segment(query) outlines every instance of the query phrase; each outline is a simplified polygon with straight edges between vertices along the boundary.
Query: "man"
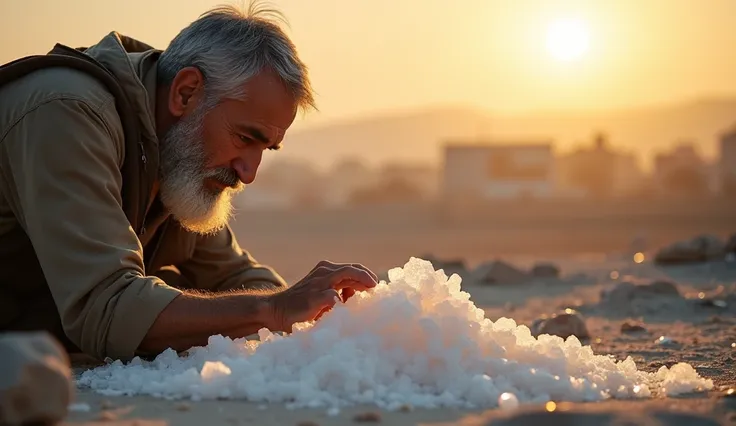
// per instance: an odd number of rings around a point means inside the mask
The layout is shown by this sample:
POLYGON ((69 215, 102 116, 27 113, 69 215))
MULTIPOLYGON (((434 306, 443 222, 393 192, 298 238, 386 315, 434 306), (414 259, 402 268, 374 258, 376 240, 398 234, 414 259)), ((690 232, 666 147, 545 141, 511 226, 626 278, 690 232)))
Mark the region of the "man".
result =
MULTIPOLYGON (((82 62, 106 71, 101 75, 81 66, 47 66, 3 81, 0 69, 0 271, 0 330, 48 330, 67 345, 99 358, 129 359, 137 354, 155 354, 169 347, 179 351, 206 343, 209 335, 247 336, 265 327, 275 331, 290 331, 293 323, 319 318, 337 299, 376 286, 376 275, 362 266, 320 262, 304 279, 289 287, 273 269, 260 264, 240 248, 229 226, 232 196, 254 181, 264 150, 277 150, 298 112, 314 105, 307 70, 286 34, 266 16, 272 11, 251 6, 245 14, 229 7, 212 10, 183 30, 163 52, 114 32, 84 51, 82 62)), ((77 58, 81 54, 63 46, 52 52, 77 58)))

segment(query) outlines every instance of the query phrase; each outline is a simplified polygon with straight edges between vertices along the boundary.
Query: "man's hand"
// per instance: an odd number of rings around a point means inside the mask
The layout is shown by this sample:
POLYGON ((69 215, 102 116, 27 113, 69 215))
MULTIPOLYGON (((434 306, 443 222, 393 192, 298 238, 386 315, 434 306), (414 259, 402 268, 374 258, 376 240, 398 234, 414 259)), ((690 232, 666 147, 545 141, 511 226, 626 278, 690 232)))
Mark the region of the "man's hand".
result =
POLYGON ((334 306, 337 297, 344 302, 357 291, 363 291, 377 286, 377 276, 364 266, 357 264, 337 264, 326 261, 322 261, 300 281, 283 291, 269 296, 274 315, 273 331, 282 331, 291 332, 294 323, 318 319, 322 315, 334 306))
POLYGON ((278 293, 268 294, 261 292, 237 292, 207 293, 185 292, 174 299, 160 314, 140 344, 139 350, 149 353, 159 353, 168 347, 179 351, 206 344, 209 336, 219 333, 235 339, 257 333, 259 329, 266 327, 273 331, 291 332, 293 323, 317 319, 335 304, 335 297, 342 296, 343 302, 356 292, 375 287, 377 280, 376 275, 362 265, 354 264, 339 264, 323 261, 318 264, 306 277, 291 287, 278 293))

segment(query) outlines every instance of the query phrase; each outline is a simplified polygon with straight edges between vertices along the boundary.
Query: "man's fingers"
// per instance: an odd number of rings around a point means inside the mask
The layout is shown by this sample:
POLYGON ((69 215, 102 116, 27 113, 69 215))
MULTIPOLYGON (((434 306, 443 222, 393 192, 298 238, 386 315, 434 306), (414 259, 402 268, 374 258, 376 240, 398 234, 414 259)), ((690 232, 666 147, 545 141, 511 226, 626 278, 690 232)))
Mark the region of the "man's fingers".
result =
POLYGON ((378 282, 378 276, 372 271, 368 268, 361 264, 351 264, 351 266, 361 269, 365 271, 372 277, 374 281, 378 282))
POLYGON ((342 264, 334 263, 326 260, 322 260, 309 272, 308 276, 310 276, 313 278, 317 278, 325 276, 342 268, 346 266, 351 266, 355 268, 363 270, 371 276, 374 281, 378 282, 378 278, 376 274, 368 268, 361 264, 356 263, 346 264, 342 264))
POLYGON ((359 291, 363 291, 374 287, 377 285, 377 281, 366 271, 352 266, 344 266, 335 271, 330 275, 324 278, 333 289, 338 290, 349 288, 359 291))

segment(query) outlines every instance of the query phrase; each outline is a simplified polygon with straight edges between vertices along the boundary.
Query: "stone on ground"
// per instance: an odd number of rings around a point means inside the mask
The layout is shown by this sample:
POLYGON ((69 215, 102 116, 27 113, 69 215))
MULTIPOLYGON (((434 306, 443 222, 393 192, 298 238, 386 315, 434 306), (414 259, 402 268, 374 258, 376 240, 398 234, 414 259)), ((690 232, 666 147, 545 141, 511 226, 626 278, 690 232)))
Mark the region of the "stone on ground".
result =
POLYGON ((74 394, 74 386, 68 357, 61 345, 48 334, 40 331, 30 333, 10 333, 0 334, 0 408, 0 424, 6 425, 35 424, 50 424, 63 420, 66 415, 74 394))

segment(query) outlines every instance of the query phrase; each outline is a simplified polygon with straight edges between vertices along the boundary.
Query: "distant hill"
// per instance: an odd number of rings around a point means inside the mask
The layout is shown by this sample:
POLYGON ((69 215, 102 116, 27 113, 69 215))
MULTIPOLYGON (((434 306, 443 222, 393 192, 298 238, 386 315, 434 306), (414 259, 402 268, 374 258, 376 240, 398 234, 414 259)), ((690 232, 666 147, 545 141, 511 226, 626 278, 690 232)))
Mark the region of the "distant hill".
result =
POLYGON ((287 136, 284 151, 277 156, 295 157, 320 165, 330 164, 345 157, 361 157, 371 163, 393 160, 436 163, 441 159, 442 144, 448 140, 481 139, 503 143, 508 142, 549 140, 554 142, 558 151, 568 151, 577 145, 589 144, 593 134, 599 130, 607 133, 613 146, 636 152, 646 163, 653 153, 668 149, 678 141, 689 140, 696 141, 705 156, 715 156, 718 136, 736 123, 736 99, 722 99, 708 99, 672 105, 622 110, 583 112, 539 112, 513 116, 491 115, 479 110, 463 108, 438 108, 355 119, 295 131, 287 136))

